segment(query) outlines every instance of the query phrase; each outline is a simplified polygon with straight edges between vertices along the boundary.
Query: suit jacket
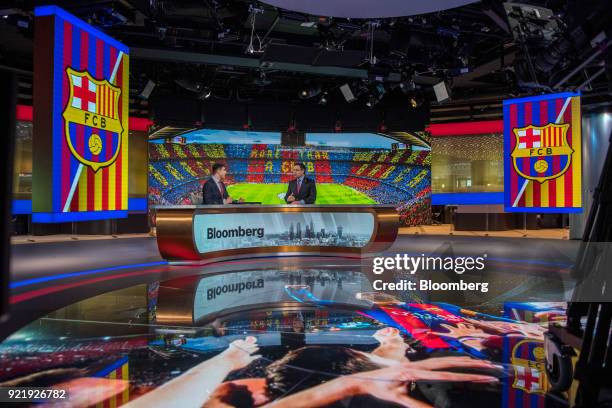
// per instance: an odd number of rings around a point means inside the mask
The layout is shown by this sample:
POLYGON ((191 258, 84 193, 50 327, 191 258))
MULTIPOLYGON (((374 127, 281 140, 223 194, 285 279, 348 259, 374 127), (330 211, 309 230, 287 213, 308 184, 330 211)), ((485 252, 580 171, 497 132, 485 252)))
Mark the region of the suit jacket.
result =
POLYGON ((223 186, 224 194, 222 195, 217 185, 212 177, 210 177, 203 186, 202 204, 207 205, 222 205, 224 204, 223 200, 229 197, 227 190, 223 182, 219 182, 223 186))
POLYGON ((299 193, 297 190, 297 180, 291 180, 288 185, 288 189, 284 200, 288 203, 287 199, 292 193, 296 200, 297 201, 303 200, 305 204, 314 204, 316 200, 316 184, 314 180, 306 177, 304 177, 299 193))

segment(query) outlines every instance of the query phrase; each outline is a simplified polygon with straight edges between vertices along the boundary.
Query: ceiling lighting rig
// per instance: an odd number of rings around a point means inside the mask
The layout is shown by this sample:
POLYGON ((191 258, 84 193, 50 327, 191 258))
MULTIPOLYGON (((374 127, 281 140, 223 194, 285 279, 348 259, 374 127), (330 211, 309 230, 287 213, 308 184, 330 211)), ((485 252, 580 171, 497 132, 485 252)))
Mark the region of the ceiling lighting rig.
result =
POLYGON ((263 14, 264 12, 263 8, 251 4, 249 7, 249 12, 250 14, 249 19, 251 27, 249 42, 246 51, 247 54, 260 54, 264 52, 265 47, 261 39, 257 33, 255 29, 256 17, 259 14, 263 14))

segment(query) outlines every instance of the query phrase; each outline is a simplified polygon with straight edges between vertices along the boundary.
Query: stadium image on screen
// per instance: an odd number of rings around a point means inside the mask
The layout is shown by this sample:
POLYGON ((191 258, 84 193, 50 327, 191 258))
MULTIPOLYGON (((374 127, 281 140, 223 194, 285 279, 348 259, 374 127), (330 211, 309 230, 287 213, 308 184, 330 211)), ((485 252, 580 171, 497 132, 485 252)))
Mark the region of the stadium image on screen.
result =
MULTIPOLYGON (((242 197, 245 201, 266 204, 283 204, 288 182, 294 178, 291 173, 294 163, 303 163, 306 167, 306 175, 315 179, 317 186, 317 204, 392 204, 399 210, 403 225, 429 224, 431 195, 431 151, 422 147, 397 149, 391 149, 395 140, 376 135, 363 134, 355 140, 362 140, 366 146, 359 148, 359 141, 350 147, 334 146, 348 144, 349 136, 337 135, 313 135, 313 140, 330 140, 324 145, 308 145, 300 147, 290 147, 277 144, 240 143, 224 144, 207 142, 213 137, 203 138, 201 131, 192 134, 184 134, 181 141, 154 140, 150 143, 149 156, 149 196, 151 203, 164 205, 197 204, 201 201, 202 184, 209 178, 213 163, 225 163, 228 167, 227 190, 234 197, 242 197)), ((258 132, 227 132, 232 134, 243 133, 239 140, 258 140, 258 132)), ((224 139, 224 131, 206 132, 215 135, 218 141, 224 139)))

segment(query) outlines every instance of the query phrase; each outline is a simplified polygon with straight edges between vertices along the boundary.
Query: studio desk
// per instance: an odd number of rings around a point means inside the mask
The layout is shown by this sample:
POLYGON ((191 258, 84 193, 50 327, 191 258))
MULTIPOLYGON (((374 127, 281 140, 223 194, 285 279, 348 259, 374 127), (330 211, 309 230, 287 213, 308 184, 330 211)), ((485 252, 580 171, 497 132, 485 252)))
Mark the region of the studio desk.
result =
POLYGON ((203 263, 222 260, 263 256, 304 255, 355 256, 382 251, 389 248, 397 238, 399 217, 395 207, 387 205, 221 205, 211 206, 156 206, 157 242, 161 256, 170 261, 198 261, 203 263))

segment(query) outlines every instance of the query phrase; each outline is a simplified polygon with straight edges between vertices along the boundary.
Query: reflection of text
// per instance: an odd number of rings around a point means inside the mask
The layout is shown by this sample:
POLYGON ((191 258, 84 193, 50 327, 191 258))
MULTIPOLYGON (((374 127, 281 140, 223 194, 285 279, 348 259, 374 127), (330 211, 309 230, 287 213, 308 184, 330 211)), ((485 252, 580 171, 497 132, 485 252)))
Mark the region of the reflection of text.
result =
POLYGON ((232 293, 240 294, 242 291, 247 290, 255 289, 264 287, 264 279, 259 279, 256 281, 242 282, 222 285, 211 288, 207 290, 207 299, 212 300, 221 294, 232 293))

